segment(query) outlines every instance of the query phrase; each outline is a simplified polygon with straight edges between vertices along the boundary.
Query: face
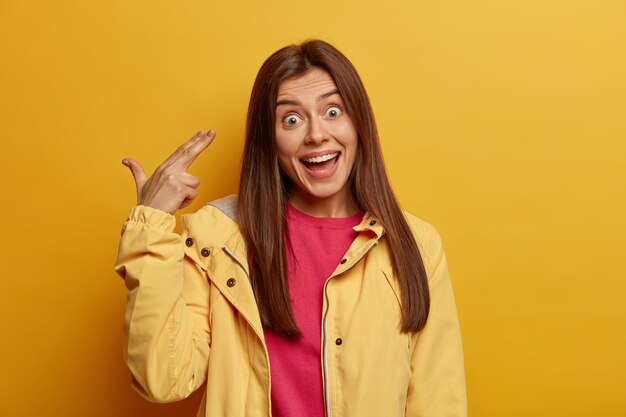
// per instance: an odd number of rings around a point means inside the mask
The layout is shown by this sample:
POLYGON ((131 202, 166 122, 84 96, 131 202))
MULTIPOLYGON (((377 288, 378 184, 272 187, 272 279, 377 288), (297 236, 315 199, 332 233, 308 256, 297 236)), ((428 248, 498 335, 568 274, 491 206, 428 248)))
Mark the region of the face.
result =
POLYGON ((314 68, 299 77, 286 80, 279 86, 276 111, 276 142, 279 165, 291 180, 293 186, 290 201, 295 207, 311 215, 334 217, 348 216, 356 212, 356 207, 353 201, 348 180, 353 167, 358 145, 358 136, 351 119, 345 110, 344 103, 332 78, 325 70, 314 68))

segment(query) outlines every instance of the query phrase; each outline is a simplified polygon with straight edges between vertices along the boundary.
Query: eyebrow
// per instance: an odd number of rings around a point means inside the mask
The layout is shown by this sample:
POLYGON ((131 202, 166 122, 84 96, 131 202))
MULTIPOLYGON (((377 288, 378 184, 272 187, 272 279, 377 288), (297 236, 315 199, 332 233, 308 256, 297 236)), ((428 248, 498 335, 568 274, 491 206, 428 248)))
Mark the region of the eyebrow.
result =
MULTIPOLYGON (((297 100, 287 99, 282 99, 284 100, 279 100, 276 104, 277 107, 281 105, 298 105, 302 104, 297 100)), ((320 101, 339 93, 338 89, 335 89, 331 91, 323 94, 318 97, 318 101, 320 101)))

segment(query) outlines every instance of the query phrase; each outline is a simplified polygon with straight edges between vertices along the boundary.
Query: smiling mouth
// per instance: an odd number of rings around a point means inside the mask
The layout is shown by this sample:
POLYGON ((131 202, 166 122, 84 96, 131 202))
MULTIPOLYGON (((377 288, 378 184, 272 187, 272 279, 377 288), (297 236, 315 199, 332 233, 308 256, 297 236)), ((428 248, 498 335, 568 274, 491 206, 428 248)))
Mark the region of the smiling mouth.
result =
POLYGON ((331 169, 335 165, 339 158, 341 152, 334 152, 327 154, 323 155, 309 158, 304 158, 300 160, 306 167, 308 169, 312 171, 322 172, 331 169))

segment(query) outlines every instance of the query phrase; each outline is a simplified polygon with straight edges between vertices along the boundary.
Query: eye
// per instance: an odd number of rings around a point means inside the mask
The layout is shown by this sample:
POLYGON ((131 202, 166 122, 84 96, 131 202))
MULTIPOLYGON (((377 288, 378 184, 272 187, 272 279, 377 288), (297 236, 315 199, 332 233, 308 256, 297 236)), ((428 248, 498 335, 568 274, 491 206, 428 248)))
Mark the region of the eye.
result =
POLYGON ((340 107, 336 106, 332 106, 328 108, 325 115, 331 118, 335 118, 342 114, 342 110, 340 107))
POLYGON ((283 125, 288 126, 294 126, 298 124, 301 120, 297 115, 293 114, 288 114, 290 115, 285 116, 282 120, 283 125))

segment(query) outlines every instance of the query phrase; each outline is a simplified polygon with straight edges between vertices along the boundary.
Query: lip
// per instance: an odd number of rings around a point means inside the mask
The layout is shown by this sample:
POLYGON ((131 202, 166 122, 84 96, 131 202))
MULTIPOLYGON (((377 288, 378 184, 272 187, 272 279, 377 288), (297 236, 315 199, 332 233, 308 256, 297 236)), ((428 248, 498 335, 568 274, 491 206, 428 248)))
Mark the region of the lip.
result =
POLYGON ((309 153, 300 157, 299 156, 299 160, 303 160, 322 156, 334 153, 339 153, 338 158, 341 154, 341 152, 337 150, 324 150, 326 151, 321 151, 309 153))
POLYGON ((335 174, 338 169, 342 154, 337 151, 324 151, 308 154, 305 157, 301 158, 300 162, 306 174, 310 177, 317 180, 323 180, 331 177, 335 174), (315 170, 315 171, 309 169, 301 160, 325 155, 333 153, 338 153, 335 161, 332 166, 328 169, 324 171, 315 170))

